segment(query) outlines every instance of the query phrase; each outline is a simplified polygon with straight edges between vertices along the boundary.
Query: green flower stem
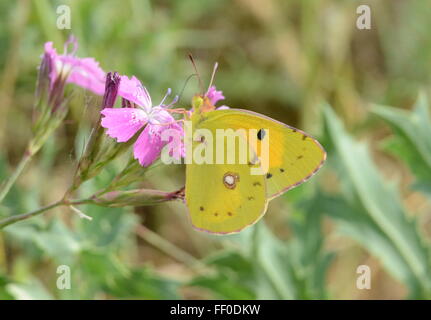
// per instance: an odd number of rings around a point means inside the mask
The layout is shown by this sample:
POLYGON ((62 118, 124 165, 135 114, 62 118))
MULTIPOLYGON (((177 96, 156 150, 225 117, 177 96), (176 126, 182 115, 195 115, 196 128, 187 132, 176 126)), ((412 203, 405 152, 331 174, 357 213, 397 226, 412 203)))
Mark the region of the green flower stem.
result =
POLYGON ((187 266, 194 271, 200 274, 202 273, 209 272, 208 266, 203 263, 190 254, 176 246, 156 233, 145 227, 140 224, 136 229, 136 234, 141 238, 164 253, 187 266))
POLYGON ((98 197, 97 194, 89 198, 84 199, 70 200, 64 198, 58 201, 30 212, 8 217, 0 221, 0 229, 19 221, 24 220, 43 213, 53 208, 61 206, 69 206, 87 204, 92 204, 100 206, 109 207, 141 206, 154 205, 163 202, 182 199, 183 195, 183 189, 173 192, 166 192, 157 190, 135 189, 136 190, 120 191, 114 191, 106 194, 102 197, 98 197))
POLYGON ((58 201, 48 205, 26 213, 11 216, 4 219, 0 220, 0 230, 7 226, 23 220, 29 219, 30 218, 41 214, 47 211, 60 206, 80 205, 82 204, 91 203, 91 199, 86 199, 72 200, 68 201, 64 199, 58 201))
POLYGON ((62 200, 61 200, 51 204, 29 212, 27 213, 10 216, 10 217, 0 220, 0 229, 2 229, 5 227, 9 225, 17 222, 23 220, 39 215, 53 208, 67 204, 62 200))
POLYGON ((26 166, 30 161, 32 158, 32 154, 28 152, 26 152, 23 156, 18 165, 15 169, 13 173, 0 188, 0 204, 6 196, 17 179, 21 174, 26 166))

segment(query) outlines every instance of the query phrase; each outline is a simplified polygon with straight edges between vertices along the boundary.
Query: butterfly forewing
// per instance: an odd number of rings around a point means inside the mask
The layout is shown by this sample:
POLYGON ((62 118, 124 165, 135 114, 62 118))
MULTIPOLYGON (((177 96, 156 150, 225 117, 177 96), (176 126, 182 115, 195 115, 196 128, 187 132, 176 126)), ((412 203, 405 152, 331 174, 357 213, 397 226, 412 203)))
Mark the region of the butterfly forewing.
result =
POLYGON ((214 110, 208 118, 207 122, 213 122, 224 128, 241 129, 254 129, 257 135, 256 143, 252 143, 257 153, 261 158, 261 145, 264 141, 269 144, 269 164, 268 169, 265 175, 267 199, 271 199, 300 184, 308 179, 317 172, 322 165, 326 158, 326 153, 320 144, 310 136, 302 131, 284 124, 268 117, 246 110, 236 109, 214 110))

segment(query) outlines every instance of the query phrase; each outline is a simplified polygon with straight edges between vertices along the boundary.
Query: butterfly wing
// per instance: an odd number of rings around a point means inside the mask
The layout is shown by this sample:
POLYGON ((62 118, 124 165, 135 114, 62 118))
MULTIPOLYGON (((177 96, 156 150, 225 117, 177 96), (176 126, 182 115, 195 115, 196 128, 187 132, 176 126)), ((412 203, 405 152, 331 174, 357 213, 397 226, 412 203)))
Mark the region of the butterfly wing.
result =
MULTIPOLYGON (((186 165, 186 182, 185 197, 192 224, 195 228, 213 233, 224 234, 239 232, 244 228, 255 223, 264 215, 267 205, 265 180, 263 175, 251 175, 249 164, 238 164, 236 160, 234 164, 198 164, 194 162, 186 165)), ((207 129, 215 137, 217 128, 225 128, 223 123, 211 120, 213 111, 208 113, 208 120, 200 123, 197 127, 201 129, 207 129)), ((194 152, 203 143, 210 143, 206 141, 193 141, 192 148, 194 152)), ((213 144, 213 154, 215 154, 215 139, 213 144)))
POLYGON ((263 115, 246 110, 238 109, 228 109, 212 111, 210 116, 211 122, 218 123, 219 127, 237 129, 253 129, 257 130, 259 136, 256 140, 256 154, 260 156, 261 145, 264 139, 269 139, 269 170, 265 177, 267 198, 271 199, 306 181, 320 169, 326 158, 326 153, 322 146, 317 141, 304 132, 263 115))

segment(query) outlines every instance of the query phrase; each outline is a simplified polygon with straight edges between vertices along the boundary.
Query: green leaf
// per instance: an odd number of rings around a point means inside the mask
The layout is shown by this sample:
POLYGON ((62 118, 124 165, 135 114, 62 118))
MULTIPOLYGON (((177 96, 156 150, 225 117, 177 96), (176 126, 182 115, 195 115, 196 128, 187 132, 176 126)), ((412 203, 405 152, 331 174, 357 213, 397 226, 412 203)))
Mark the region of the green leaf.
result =
POLYGON ((64 223, 59 219, 57 218, 52 220, 49 224, 45 226, 41 224, 34 224, 38 221, 27 221, 19 224, 11 225, 6 231, 8 237, 17 241, 26 247, 31 252, 35 253, 38 249, 42 254, 52 258, 57 262, 61 264, 70 264, 74 258, 76 253, 81 249, 81 245, 74 233, 70 231, 64 223))
POLYGON ((118 298, 132 298, 145 299, 166 300, 181 299, 178 293, 179 285, 182 283, 158 275, 148 268, 139 268, 131 271, 127 277, 116 278, 115 285, 109 288, 108 292, 118 298))
POLYGON ((431 120, 429 111, 428 100, 423 92, 419 97, 412 112, 392 107, 377 105, 373 107, 372 112, 388 123, 394 131, 395 136, 386 142, 385 146, 388 151, 401 158, 409 167, 412 172, 416 177, 415 187, 431 195, 430 191, 431 187, 431 120))
POLYGON ((287 241, 283 241, 276 237, 268 228, 263 221, 229 238, 239 243, 238 251, 222 252, 204 261, 208 264, 214 266, 217 271, 215 275, 201 277, 194 280, 193 284, 208 288, 215 292, 219 297, 230 299, 320 299, 327 297, 325 286, 327 270, 334 254, 323 251, 323 236, 321 230, 321 218, 320 203, 312 199, 301 203, 296 210, 296 216, 291 219, 290 224, 293 229, 293 236, 287 241))
POLYGON ((255 269, 256 279, 257 284, 255 290, 258 299, 293 299, 297 298, 299 293, 296 283, 297 281, 295 271, 291 263, 291 259, 286 245, 272 234, 262 220, 260 223, 241 233, 244 248, 246 248, 249 259, 251 260, 255 269))
POLYGON ((327 213, 343 222, 341 228, 346 234, 351 236, 364 246, 380 259, 388 271, 409 287, 411 296, 424 298, 431 296, 430 256, 424 240, 419 231, 415 219, 409 217, 400 200, 401 196, 397 190, 387 184, 372 161, 366 146, 352 139, 346 132, 342 124, 330 107, 325 107, 324 112, 327 134, 334 150, 330 155, 337 164, 336 170, 343 184, 341 188, 345 200, 336 202, 337 210, 333 208, 327 213))
POLYGON ((117 278, 127 277, 129 275, 129 271, 127 267, 119 261, 119 260, 114 254, 110 253, 106 253, 101 251, 95 250, 86 250, 81 252, 79 259, 80 272, 82 272, 84 276, 99 284, 99 285, 109 287, 114 285, 117 278))
POLYGON ((136 159, 132 157, 130 157, 129 161, 122 171, 118 173, 110 183, 105 184, 103 191, 105 193, 116 190, 120 190, 122 188, 129 187, 135 183, 141 181, 145 179, 147 174, 156 168, 160 167, 164 163, 159 159, 152 164, 148 167, 142 167, 136 159))
POLYGON ((11 283, 6 286, 8 293, 18 300, 50 300, 54 298, 51 295, 38 279, 33 278, 29 281, 25 283, 11 283))
POLYGON ((252 263, 243 255, 237 251, 230 250, 217 253, 209 257, 204 261, 208 266, 213 266, 217 271, 213 274, 198 276, 188 283, 189 286, 196 286, 205 288, 213 292, 217 298, 224 299, 240 300, 245 299, 255 299, 254 288, 254 272, 252 263))
POLYGON ((130 214, 123 209, 117 208, 109 208, 109 209, 92 205, 85 205, 80 209, 85 213, 92 217, 91 221, 84 219, 76 219, 76 228, 75 232, 84 243, 86 248, 96 248, 107 251, 111 251, 123 247, 130 247, 130 238, 137 223, 136 216, 130 214))
POLYGON ((179 282, 163 277, 156 274, 147 268, 130 269, 126 266, 116 257, 112 254, 108 254, 94 251, 85 251, 81 253, 79 273, 93 283, 86 283, 90 291, 94 291, 91 295, 103 290, 103 293, 120 298, 153 299, 180 299, 177 291, 180 284, 179 282))
POLYGON ((296 211, 292 212, 289 220, 289 224, 294 234, 288 243, 289 247, 290 257, 294 266, 294 270, 296 270, 298 281, 297 287, 299 287, 301 299, 322 299, 327 298, 328 294, 326 290, 326 276, 330 265, 335 255, 333 252, 324 252, 324 236, 322 232, 322 212, 318 193, 305 197, 296 203, 296 211))
POLYGON ((12 282, 7 278, 7 277, 1 274, 0 275, 0 300, 10 300, 14 298, 8 291, 7 289, 7 285, 12 282))

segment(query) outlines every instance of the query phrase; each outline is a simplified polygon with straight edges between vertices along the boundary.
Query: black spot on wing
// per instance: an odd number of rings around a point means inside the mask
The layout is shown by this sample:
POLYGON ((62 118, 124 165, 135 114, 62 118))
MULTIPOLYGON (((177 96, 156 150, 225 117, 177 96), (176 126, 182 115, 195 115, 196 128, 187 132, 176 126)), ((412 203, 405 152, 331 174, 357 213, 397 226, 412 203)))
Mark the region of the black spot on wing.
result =
POLYGON ((267 179, 269 179, 273 176, 272 175, 271 173, 267 173, 266 176, 267 179))
POLYGON ((261 140, 265 137, 266 133, 264 129, 260 129, 257 134, 257 138, 260 140, 261 140))

